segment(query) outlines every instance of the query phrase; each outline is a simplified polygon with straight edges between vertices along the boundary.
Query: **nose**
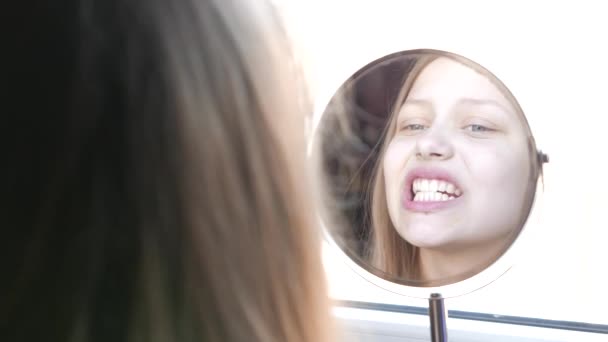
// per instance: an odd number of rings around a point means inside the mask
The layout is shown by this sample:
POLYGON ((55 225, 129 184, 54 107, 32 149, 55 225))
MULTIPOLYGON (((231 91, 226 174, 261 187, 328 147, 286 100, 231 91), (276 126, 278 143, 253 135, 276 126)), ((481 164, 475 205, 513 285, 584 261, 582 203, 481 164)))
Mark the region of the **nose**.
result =
POLYGON ((454 153, 453 145, 446 137, 437 132, 429 130, 417 140, 416 147, 416 156, 422 160, 443 160, 451 158, 454 153))

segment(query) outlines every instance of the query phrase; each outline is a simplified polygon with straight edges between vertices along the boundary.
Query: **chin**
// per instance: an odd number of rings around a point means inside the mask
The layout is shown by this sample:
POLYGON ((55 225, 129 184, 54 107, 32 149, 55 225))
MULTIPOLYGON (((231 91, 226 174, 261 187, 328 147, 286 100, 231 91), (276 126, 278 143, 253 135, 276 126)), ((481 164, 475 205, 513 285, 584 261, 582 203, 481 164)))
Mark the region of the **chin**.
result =
POLYGON ((403 229, 397 229, 399 235, 411 245, 422 248, 431 248, 433 249, 448 246, 453 242, 448 233, 447 235, 444 229, 440 229, 434 224, 417 224, 410 223, 402 225, 403 229))
POLYGON ((428 249, 442 249, 450 246, 450 241, 446 241, 445 239, 440 239, 439 236, 426 234, 422 235, 418 234, 414 234, 410 233, 406 234, 399 233, 402 238, 410 244, 416 247, 428 249))
POLYGON ((408 242, 412 245, 419 248, 423 249, 434 250, 442 250, 447 248, 451 248, 449 243, 434 241, 420 240, 416 240, 414 241, 408 242))

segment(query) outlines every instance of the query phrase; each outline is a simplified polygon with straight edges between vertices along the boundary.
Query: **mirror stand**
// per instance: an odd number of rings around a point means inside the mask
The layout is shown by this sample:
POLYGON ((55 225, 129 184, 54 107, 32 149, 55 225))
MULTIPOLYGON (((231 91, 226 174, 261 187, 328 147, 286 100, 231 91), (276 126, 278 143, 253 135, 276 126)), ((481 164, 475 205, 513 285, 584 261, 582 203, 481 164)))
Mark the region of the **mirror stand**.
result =
POLYGON ((438 293, 431 293, 429 300, 429 316, 430 320, 431 340, 433 342, 447 342, 447 337, 446 316, 444 304, 444 298, 438 293))

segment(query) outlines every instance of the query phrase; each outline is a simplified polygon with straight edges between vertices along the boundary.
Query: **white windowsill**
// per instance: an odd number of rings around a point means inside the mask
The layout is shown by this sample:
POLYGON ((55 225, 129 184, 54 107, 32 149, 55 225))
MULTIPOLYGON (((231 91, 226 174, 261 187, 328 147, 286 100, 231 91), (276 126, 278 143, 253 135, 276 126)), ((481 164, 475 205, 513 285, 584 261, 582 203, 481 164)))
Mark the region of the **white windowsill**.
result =
MULTIPOLYGON (((386 312, 342 307, 335 307, 333 311, 338 320, 343 333, 343 341, 356 342, 430 341, 429 317, 421 315, 386 312)), ((448 318, 447 325, 449 341, 454 342, 464 341, 471 342, 483 341, 504 342, 522 341, 527 342, 585 342, 608 341, 608 335, 565 330, 522 326, 518 325, 494 323, 448 318)))

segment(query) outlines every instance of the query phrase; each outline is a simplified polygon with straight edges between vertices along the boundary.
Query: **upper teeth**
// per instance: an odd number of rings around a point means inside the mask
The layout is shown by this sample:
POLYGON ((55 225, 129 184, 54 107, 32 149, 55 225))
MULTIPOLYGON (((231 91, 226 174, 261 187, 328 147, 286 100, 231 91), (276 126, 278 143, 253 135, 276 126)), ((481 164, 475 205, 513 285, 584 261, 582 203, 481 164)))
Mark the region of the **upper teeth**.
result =
POLYGON ((461 190, 457 188, 454 184, 442 180, 432 179, 424 179, 420 178, 414 180, 412 186, 412 190, 414 194, 414 201, 444 201, 454 199, 462 194, 461 190))

